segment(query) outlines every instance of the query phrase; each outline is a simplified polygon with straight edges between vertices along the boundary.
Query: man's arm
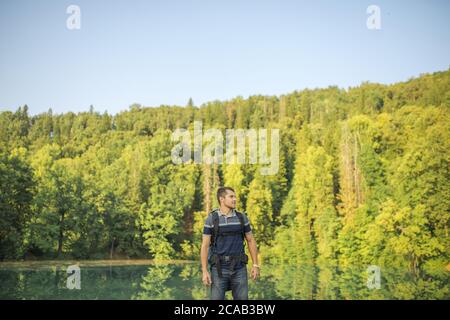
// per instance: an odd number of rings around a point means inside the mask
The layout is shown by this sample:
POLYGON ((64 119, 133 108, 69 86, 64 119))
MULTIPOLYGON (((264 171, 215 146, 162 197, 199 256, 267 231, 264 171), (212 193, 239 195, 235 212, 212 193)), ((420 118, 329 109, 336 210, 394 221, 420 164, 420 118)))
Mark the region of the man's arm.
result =
POLYGON ((251 274, 252 277, 255 281, 259 274, 258 253, 256 241, 251 231, 244 234, 247 241, 249 250, 253 263, 251 274))
POLYGON ((203 234, 201 248, 201 255, 202 275, 202 280, 205 285, 210 285, 211 283, 211 278, 210 274, 208 270, 208 252, 210 244, 211 236, 212 235, 207 235, 203 234))

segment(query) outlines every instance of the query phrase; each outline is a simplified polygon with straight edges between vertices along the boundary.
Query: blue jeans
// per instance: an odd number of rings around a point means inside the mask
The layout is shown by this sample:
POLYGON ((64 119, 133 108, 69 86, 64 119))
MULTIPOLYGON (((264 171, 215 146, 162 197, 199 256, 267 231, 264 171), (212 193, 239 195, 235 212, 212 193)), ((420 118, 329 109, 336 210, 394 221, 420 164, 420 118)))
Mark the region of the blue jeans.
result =
POLYGON ((222 266, 221 269, 222 273, 222 277, 219 277, 217 269, 215 266, 211 267, 211 278, 212 282, 211 287, 211 300, 225 300, 225 292, 231 289, 232 291, 232 295, 234 300, 248 300, 248 286, 247 269, 245 265, 237 269, 232 270, 231 272, 229 266, 222 266))

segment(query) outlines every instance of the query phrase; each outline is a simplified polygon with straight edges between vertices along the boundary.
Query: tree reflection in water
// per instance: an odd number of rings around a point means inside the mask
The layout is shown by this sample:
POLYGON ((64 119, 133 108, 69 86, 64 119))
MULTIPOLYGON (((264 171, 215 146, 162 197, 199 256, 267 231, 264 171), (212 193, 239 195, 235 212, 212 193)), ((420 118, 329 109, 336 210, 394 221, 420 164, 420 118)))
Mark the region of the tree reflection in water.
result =
MULTIPOLYGON (((166 264, 81 267, 81 290, 70 290, 66 288, 67 275, 63 266, 51 266, 44 268, 0 268, 0 282, 2 286, 0 299, 156 299, 209 299, 210 288, 203 285, 201 281, 201 271, 198 263, 187 263, 183 264, 166 264)), ((342 270, 332 266, 299 266, 279 265, 275 266, 263 265, 261 276, 257 281, 249 280, 249 299, 317 299, 321 300, 340 299, 449 299, 449 274, 445 271, 432 277, 416 275, 400 270, 381 268, 381 284, 379 289, 370 289, 367 285, 367 268, 350 268, 342 270)), ((232 299, 229 291, 225 297, 232 299)))

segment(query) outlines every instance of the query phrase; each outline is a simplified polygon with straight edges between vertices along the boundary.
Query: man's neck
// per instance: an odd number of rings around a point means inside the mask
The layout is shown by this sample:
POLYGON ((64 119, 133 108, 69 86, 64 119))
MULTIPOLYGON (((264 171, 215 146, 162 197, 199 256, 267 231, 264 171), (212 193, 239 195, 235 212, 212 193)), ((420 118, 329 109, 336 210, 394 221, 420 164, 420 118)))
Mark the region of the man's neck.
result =
POLYGON ((229 216, 233 213, 232 212, 233 209, 226 207, 222 207, 221 205, 220 210, 220 212, 226 214, 224 215, 229 216))

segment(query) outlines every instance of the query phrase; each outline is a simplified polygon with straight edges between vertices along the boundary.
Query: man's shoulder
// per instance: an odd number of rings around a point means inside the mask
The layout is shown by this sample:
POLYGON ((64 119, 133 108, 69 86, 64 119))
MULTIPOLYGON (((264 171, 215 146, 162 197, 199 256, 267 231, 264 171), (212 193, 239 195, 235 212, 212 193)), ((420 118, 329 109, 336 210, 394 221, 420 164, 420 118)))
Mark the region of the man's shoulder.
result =
POLYGON ((208 213, 207 218, 206 216, 206 221, 208 221, 212 222, 213 218, 213 217, 215 214, 216 212, 218 217, 218 210, 220 209, 216 208, 218 209, 214 209, 208 213))
POLYGON ((219 208, 217 208, 213 209, 213 210, 209 212, 208 217, 212 217, 216 212, 218 215, 219 211, 219 208))
POLYGON ((245 211, 241 211, 235 210, 236 215, 239 217, 239 215, 241 215, 245 224, 246 223, 249 221, 248 218, 247 213, 245 211))

